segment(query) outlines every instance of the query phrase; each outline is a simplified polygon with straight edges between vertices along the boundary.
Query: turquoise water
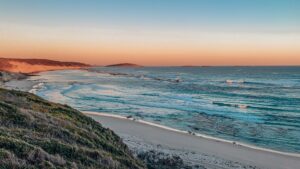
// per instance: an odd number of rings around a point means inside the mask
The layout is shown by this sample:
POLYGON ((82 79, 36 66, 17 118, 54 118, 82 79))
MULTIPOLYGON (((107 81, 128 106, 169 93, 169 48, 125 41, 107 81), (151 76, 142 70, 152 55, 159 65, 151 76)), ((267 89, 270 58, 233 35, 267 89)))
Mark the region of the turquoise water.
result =
POLYGON ((126 116, 131 115, 137 118, 175 128, 225 139, 242 142, 262 147, 283 151, 300 153, 300 67, 160 67, 138 68, 112 68, 98 67, 88 70, 76 70, 45 72, 38 77, 44 83, 38 87, 37 94, 49 100, 69 105, 84 111, 90 111, 103 112, 126 116))

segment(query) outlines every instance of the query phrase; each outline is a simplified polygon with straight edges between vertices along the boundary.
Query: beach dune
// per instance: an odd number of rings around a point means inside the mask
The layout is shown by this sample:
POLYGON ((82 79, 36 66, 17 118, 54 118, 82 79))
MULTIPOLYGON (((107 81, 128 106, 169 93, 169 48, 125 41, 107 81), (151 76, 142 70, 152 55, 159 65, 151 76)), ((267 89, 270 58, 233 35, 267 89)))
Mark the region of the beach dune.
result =
POLYGON ((78 69, 84 67, 88 67, 89 65, 77 62, 63 62, 50 60, 44 59, 16 59, 0 58, 0 71, 5 71, 19 73, 32 73, 46 71, 57 70, 74 69, 78 69))

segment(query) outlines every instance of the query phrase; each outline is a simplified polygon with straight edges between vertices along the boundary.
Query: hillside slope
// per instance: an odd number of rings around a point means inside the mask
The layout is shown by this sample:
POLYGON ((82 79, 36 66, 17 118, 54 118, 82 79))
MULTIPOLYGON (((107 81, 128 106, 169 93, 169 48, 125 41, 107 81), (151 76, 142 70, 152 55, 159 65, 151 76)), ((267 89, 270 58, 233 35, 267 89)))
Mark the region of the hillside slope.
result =
POLYGON ((63 62, 50 60, 44 59, 18 59, 4 58, 0 58, 0 70, 5 71, 20 73, 32 73, 36 72, 54 70, 73 69, 81 68, 91 66, 86 64, 75 62, 63 62))
POLYGON ((98 123, 80 112, 71 108, 68 106, 52 103, 38 97, 32 94, 23 92, 6 90, 0 88, 0 163, 2 168, 134 168, 144 168, 143 164, 132 156, 127 147, 117 135, 110 130, 103 127, 98 123))

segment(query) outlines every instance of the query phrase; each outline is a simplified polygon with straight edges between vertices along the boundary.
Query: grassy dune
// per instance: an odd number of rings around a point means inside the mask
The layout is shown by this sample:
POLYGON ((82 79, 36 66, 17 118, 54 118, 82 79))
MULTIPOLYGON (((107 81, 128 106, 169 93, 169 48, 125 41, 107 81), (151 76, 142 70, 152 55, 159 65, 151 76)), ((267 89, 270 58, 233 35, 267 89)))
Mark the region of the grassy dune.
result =
POLYGON ((23 92, 0 89, 0 160, 1 168, 134 168, 145 168, 144 164, 132 156, 128 148, 116 134, 112 131, 103 127, 97 122, 78 111, 73 109, 68 106, 49 102, 32 94, 23 92))

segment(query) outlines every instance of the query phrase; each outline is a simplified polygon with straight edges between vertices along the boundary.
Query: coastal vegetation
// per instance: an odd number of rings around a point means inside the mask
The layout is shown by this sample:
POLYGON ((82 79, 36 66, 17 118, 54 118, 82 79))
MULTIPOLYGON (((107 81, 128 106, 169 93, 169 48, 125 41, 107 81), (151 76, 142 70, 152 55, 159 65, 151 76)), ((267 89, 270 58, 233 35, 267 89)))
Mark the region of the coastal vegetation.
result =
POLYGON ((24 92, 0 89, 0 163, 2 168, 134 168, 138 169, 147 167, 141 161, 135 158, 127 147, 122 141, 120 137, 110 130, 101 126, 99 123, 66 105, 52 103, 32 94, 24 92))

